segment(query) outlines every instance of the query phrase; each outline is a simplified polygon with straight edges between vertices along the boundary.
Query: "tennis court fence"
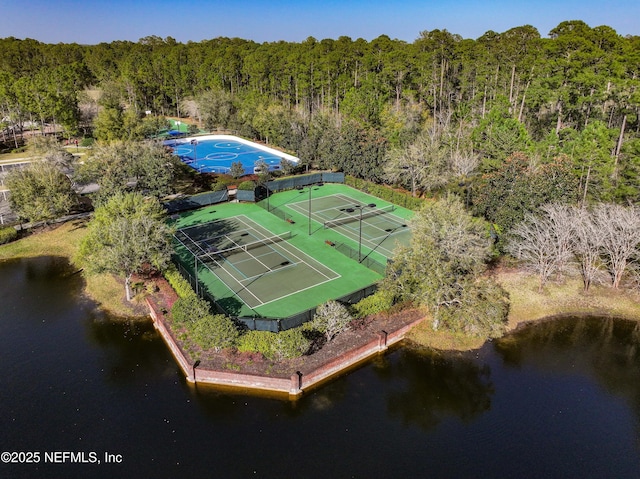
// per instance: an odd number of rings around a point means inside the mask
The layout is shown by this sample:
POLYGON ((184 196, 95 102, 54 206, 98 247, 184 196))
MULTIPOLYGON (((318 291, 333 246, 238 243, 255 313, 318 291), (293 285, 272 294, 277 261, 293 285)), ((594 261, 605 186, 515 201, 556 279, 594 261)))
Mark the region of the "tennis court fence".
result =
POLYGON ((267 182, 265 186, 258 186, 255 191, 256 204, 276 216, 285 221, 291 220, 291 216, 281 208, 272 206, 268 199, 269 195, 285 190, 301 188, 307 186, 322 183, 345 183, 345 173, 322 172, 312 174, 296 176, 267 182))
MULTIPOLYGON (((266 210, 268 203, 262 204, 264 199, 270 194, 282 191, 324 182, 331 183, 345 183, 345 173, 322 172, 312 174, 295 176, 266 182, 266 186, 259 185, 253 190, 237 190, 236 197, 237 201, 254 202, 266 210)), ((180 212, 229 201, 229 195, 227 190, 207 192, 198 194, 177 199, 166 202, 163 205, 169 214, 179 213, 180 212)), ((273 213, 278 215, 278 212, 273 213)))
POLYGON ((229 197, 226 188, 225 190, 215 191, 198 194, 166 202, 163 205, 169 214, 171 214, 198 208, 228 201, 229 197))
POLYGON ((269 181, 265 184, 269 191, 273 193, 281 191, 293 189, 319 183, 345 183, 345 173, 321 172, 310 174, 293 176, 285 178, 269 181))
MULTIPOLYGON (((381 275, 385 275, 386 271, 386 265, 366 255, 359 263, 373 271, 381 275)), ((361 252, 354 248, 344 243, 335 243, 334 248, 337 251, 353 260, 358 261, 360 260, 359 255, 360 257, 361 252)))

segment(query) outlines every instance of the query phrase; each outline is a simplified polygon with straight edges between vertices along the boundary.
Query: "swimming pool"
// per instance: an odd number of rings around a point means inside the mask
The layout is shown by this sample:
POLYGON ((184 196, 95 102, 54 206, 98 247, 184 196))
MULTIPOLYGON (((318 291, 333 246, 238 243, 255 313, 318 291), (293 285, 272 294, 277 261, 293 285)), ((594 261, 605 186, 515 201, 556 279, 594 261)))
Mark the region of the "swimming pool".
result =
POLYGON ((281 162, 283 158, 296 163, 300 160, 298 158, 280 151, 237 137, 229 135, 209 135, 164 141, 164 145, 171 147, 176 155, 186 164, 198 171, 204 173, 229 173, 233 163, 241 162, 244 168, 245 174, 260 173, 256 169, 256 162, 263 161, 271 172, 281 169, 281 162))

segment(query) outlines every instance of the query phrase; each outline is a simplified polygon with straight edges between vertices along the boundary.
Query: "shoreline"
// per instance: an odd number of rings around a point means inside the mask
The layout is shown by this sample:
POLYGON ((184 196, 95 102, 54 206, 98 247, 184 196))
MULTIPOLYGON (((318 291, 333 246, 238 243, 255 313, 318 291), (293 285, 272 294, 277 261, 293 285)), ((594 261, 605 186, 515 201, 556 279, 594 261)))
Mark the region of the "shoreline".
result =
MULTIPOLYGON (((272 363, 265 361, 258 370, 251 371, 241 367, 237 369, 217 366, 204 359, 195 360, 182 346, 167 321, 162 307, 152 298, 147 298, 146 301, 154 326, 165 342, 185 376, 188 383, 195 385, 204 384, 234 391, 250 392, 297 400, 305 393, 318 387, 334 378, 358 367, 377 355, 383 354, 390 348, 400 343, 411 329, 425 320, 425 316, 421 314, 408 315, 401 313, 402 321, 396 318, 386 322, 373 320, 365 330, 358 333, 346 330, 337 337, 342 340, 327 344, 320 350, 308 356, 282 361, 278 369, 269 373, 272 363)), ((224 357, 224 353, 219 353, 218 357, 224 357)), ((388 319, 394 316, 382 316, 388 319)))
POLYGON ((581 279, 576 277, 565 278, 561 281, 549 282, 545 287, 542 293, 538 292, 537 278, 520 269, 505 269, 493 275, 494 279, 508 292, 511 303, 507 328, 507 333, 524 325, 548 319, 579 315, 605 316, 631 320, 640 321, 640 289, 629 287, 622 287, 618 289, 612 289, 605 277, 597 284, 592 285, 588 293, 584 293, 581 279))
MULTIPOLYGON (((504 337, 516 330, 539 322, 575 316, 599 316, 640 322, 640 290, 627 288, 613 290, 608 284, 594 284, 586 295, 583 291, 581 279, 576 277, 565 278, 562 282, 548 282, 542 293, 538 292, 538 285, 536 277, 519 268, 499 268, 489 273, 491 277, 508 292, 510 300, 510 307, 506 329, 500 338, 504 337)), ((480 349, 487 340, 444 331, 433 331, 427 320, 408 335, 407 339, 421 346, 441 351, 470 351, 480 349)))
MULTIPOLYGON (((191 384, 211 383, 217 387, 225 387, 243 391, 257 391, 262 394, 270 392, 296 399, 305 392, 349 371, 404 340, 439 351, 466 351, 478 349, 487 341, 483 338, 472 338, 444 331, 433 332, 426 311, 406 310, 400 313, 391 313, 373 318, 368 326, 360 330, 346 331, 312 355, 275 363, 237 354, 218 353, 202 356, 200 369, 194 368, 180 344, 161 319, 166 333, 161 335, 191 384)), ((502 337, 517 329, 539 322, 563 317, 582 315, 601 316, 640 321, 640 291, 631 288, 615 290, 606 285, 594 285, 588 294, 582 293, 582 284, 579 278, 568 278, 562 282, 550 282, 542 293, 538 292, 537 278, 519 269, 498 268, 489 274, 509 293, 511 303, 507 327, 502 337)), ((83 221, 74 221, 0 247, 0 261, 39 256, 64 256, 72 265, 76 246, 84 232, 83 221)), ((123 283, 113 276, 89 277, 83 274, 84 284, 83 294, 95 302, 99 308, 117 317, 152 320, 158 330, 157 317, 163 308, 159 306, 152 311, 153 293, 137 304, 123 304, 123 283)))

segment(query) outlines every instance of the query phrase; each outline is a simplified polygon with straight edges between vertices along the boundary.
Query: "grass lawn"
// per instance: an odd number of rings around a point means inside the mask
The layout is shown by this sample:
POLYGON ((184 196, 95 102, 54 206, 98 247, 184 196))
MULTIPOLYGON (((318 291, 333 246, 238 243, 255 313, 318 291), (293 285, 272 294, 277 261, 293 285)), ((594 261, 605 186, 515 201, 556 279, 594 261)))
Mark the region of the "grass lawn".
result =
POLYGON ((583 293, 582 280, 578 277, 567 278, 563 283, 549 282, 542 292, 538 292, 538 281, 537 277, 519 270, 505 270, 498 273, 495 278, 509 294, 511 302, 508 328, 513 329, 520 324, 552 316, 578 314, 606 315, 636 320, 640 320, 640 292, 635 289, 623 289, 615 290, 605 284, 597 284, 592 286, 587 294, 583 293))
MULTIPOLYGON (((587 315, 614 317, 640 321, 640 292, 634 289, 626 289, 614 290, 606 284, 593 285, 588 294, 584 293, 581 279, 577 277, 568 278, 561 283, 549 282, 542 292, 538 292, 538 277, 518 269, 502 269, 494 275, 494 279, 508 292, 510 299, 510 308, 507 327, 507 331, 512 331, 520 325, 556 316, 587 315)), ((444 331, 432 331, 431 321, 427 320, 410 332, 409 339, 424 346, 440 350, 473 350, 481 347, 486 342, 482 339, 444 331)))

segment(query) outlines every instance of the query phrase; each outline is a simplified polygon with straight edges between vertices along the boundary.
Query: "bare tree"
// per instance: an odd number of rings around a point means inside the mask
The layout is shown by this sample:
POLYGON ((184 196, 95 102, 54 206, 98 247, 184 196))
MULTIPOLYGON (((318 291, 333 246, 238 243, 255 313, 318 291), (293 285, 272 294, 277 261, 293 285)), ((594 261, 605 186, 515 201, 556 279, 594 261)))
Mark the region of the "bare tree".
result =
POLYGON ((409 185, 413 197, 415 197, 420 180, 422 168, 422 161, 418 158, 413 158, 407 150, 396 149, 391 151, 388 156, 388 160, 384 169, 385 178, 392 183, 397 184, 409 185))
POLYGON ((237 179, 245 175, 245 168, 241 161, 237 161, 239 162, 232 162, 231 167, 229 173, 234 179, 237 179))
POLYGON ((600 204, 593 210, 594 221, 602 237, 602 258, 611 276, 612 287, 617 289, 629 262, 636 253, 636 249, 640 242, 640 211, 635 207, 626 207, 614 204, 600 204))
POLYGON ((573 257, 572 244, 572 234, 571 227, 573 220, 573 214, 571 206, 554 203, 552 204, 544 205, 540 208, 548 217, 554 236, 554 241, 552 245, 556 263, 556 271, 559 280, 566 273, 569 264, 573 257))
POLYGON ((465 178, 477 168, 480 163, 480 159, 479 156, 471 151, 455 151, 449 161, 451 169, 456 176, 463 177, 465 178))
POLYGON ((541 293, 545 285, 548 280, 557 268, 557 262, 554 245, 555 241, 555 237, 551 221, 546 217, 541 217, 527 214, 524 220, 513 229, 512 234, 512 239, 507 246, 507 250, 517 259, 524 262, 526 266, 537 274, 539 278, 539 285, 538 289, 541 293))
POLYGON ((413 196, 416 196, 417 190, 428 191, 443 184, 448 180, 449 172, 441 143, 439 139, 433 130, 424 132, 416 138, 414 142, 407 147, 394 149, 390 151, 385 169, 385 177, 391 182, 410 186, 413 196))
POLYGON ((588 291, 599 270, 600 264, 600 252, 603 242, 603 233, 595 222, 591 214, 586 209, 572 207, 572 217, 573 217, 571 230, 572 236, 572 249, 579 263, 583 280, 584 292, 588 291))
POLYGON ((512 232, 513 236, 507 247, 508 251, 515 257, 523 262, 539 276, 539 290, 541 292, 552 274, 556 273, 560 277, 565 271, 568 263, 572 256, 571 245, 571 225, 572 217, 570 207, 553 203, 542 207, 542 213, 536 216, 529 214, 525 215, 525 220, 515 227, 512 232))
POLYGON ((74 156, 64 148, 60 142, 55 137, 49 136, 33 136, 28 141, 28 145, 31 152, 36 156, 40 157, 51 164, 65 174, 69 175, 71 173, 75 160, 74 156))
POLYGON ((182 112, 188 117, 197 120, 199 126, 202 122, 202 115, 200 110, 199 105, 195 100, 190 99, 182 100, 180 104, 182 112))
POLYGON ((352 318, 345 306, 335 301, 330 300, 318 306, 312 323, 315 328, 324 334, 327 341, 330 341, 341 332, 347 329, 352 318))
POLYGON ((102 93, 98 90, 86 89, 83 91, 78 93, 78 107, 80 114, 80 127, 84 132, 86 134, 93 123, 94 119, 97 117, 99 108, 98 105, 98 101, 102 93))

